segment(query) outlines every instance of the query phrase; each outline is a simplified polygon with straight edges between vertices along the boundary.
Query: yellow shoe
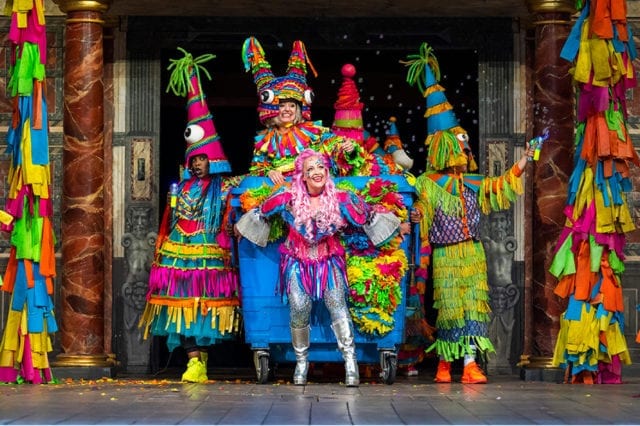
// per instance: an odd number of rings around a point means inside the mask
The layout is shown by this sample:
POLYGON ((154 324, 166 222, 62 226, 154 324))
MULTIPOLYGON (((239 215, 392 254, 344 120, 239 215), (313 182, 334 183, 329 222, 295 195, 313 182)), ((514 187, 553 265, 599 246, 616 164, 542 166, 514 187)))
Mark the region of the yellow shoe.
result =
POLYGON ((483 372, 476 362, 474 361, 464 367, 463 374, 461 382, 467 384, 482 384, 487 383, 487 379, 483 372))
POLYGON ((208 379, 206 373, 206 368, 203 362, 198 358, 189 358, 189 360, 186 371, 182 374, 182 381, 186 382, 197 383, 205 383, 208 379))
POLYGON ((438 364, 436 376, 434 381, 438 383, 450 383, 452 379, 451 378, 451 363, 443 360, 440 360, 438 364))

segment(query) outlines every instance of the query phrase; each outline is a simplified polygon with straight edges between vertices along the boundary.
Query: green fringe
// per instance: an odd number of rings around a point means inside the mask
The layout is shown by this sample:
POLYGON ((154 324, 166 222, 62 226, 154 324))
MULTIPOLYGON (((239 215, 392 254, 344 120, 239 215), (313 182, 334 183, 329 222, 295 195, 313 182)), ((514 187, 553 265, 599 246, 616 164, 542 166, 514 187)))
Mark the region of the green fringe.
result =
POLYGON ((489 303, 489 288, 487 280, 487 270, 485 252, 480 242, 466 241, 456 244, 435 248, 432 255, 433 263, 434 307, 438 312, 436 327, 442 329, 462 328, 467 320, 486 322, 490 320, 489 315, 491 311, 489 303))
POLYGON ((431 206, 430 210, 434 212, 436 207, 443 211, 446 215, 453 216, 462 217, 464 210, 460 197, 452 194, 432 180, 428 175, 424 174, 417 178, 415 187, 419 199, 424 200, 431 206))
POLYGON ((438 356, 444 358, 445 361, 452 362, 467 355, 477 355, 477 353, 481 353, 485 354, 491 352, 495 352, 495 348, 491 342, 487 337, 475 336, 462 336, 458 342, 443 341, 439 339, 424 351, 428 353, 435 350, 438 356))

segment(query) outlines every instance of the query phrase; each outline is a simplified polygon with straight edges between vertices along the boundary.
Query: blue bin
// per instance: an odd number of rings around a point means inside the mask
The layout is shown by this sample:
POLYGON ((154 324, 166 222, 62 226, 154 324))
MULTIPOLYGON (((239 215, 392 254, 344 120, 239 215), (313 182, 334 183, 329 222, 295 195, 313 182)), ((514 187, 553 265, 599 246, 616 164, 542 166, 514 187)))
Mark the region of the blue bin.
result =
MULTIPOLYGON (((267 383, 270 362, 295 362, 296 358, 291 343, 289 323, 289 309, 277 292, 279 272, 279 242, 269 243, 265 248, 257 246, 245 239, 240 239, 237 245, 237 254, 240 273, 241 295, 245 340, 254 352, 254 359, 258 382, 267 383)), ((380 362, 382 380, 390 385, 395 380, 397 352, 398 348, 404 341, 405 330, 406 298, 409 282, 409 273, 402 279, 403 299, 394 313, 395 327, 387 334, 378 338, 355 331, 355 337, 357 358, 359 362, 367 363, 380 362)), ((322 303, 316 303, 314 309, 320 309, 315 315, 327 319, 320 324, 311 324, 309 362, 343 362, 342 355, 338 350, 335 336, 330 326, 329 314, 322 303)), ((239 185, 231 191, 232 205, 240 214, 240 205, 239 196, 247 189, 272 184, 268 178, 248 176, 239 185)), ((388 175, 380 178, 396 183, 408 209, 413 203, 413 188, 408 183, 404 176, 388 175)), ((372 178, 368 177, 346 177, 334 179, 338 182, 344 179, 348 180, 359 190, 372 178)), ((405 251, 411 264, 411 258, 409 238, 405 238, 401 246, 405 251)))

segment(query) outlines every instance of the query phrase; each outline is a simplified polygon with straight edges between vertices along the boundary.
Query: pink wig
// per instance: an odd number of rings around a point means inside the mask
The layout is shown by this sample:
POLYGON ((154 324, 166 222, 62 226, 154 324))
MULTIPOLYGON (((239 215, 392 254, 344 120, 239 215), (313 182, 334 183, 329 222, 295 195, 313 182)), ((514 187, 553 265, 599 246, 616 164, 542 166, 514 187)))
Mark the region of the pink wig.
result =
POLYGON ((314 234, 313 219, 319 232, 328 234, 344 226, 344 221, 341 216, 336 194, 337 190, 330 174, 330 166, 328 156, 310 149, 306 149, 300 153, 295 162, 295 173, 293 177, 291 190, 292 196, 292 206, 293 214, 295 218, 294 223, 297 229, 304 230, 304 236, 309 241, 314 241, 314 234), (304 178, 304 172, 303 168, 305 161, 310 158, 320 158, 326 169, 327 173, 327 180, 323 191, 319 197, 322 208, 317 212, 311 210, 310 198, 304 178))

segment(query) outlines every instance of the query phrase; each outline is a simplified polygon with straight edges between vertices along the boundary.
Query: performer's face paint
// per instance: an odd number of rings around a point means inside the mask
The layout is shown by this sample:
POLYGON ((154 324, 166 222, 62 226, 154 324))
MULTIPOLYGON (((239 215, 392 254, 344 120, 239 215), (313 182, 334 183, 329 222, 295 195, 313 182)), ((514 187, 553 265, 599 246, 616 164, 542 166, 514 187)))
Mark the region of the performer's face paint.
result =
POLYGON ((320 157, 310 157, 304 161, 303 167, 304 173, 304 180, 306 184, 308 192, 312 196, 321 194, 327 182, 328 171, 320 157))

